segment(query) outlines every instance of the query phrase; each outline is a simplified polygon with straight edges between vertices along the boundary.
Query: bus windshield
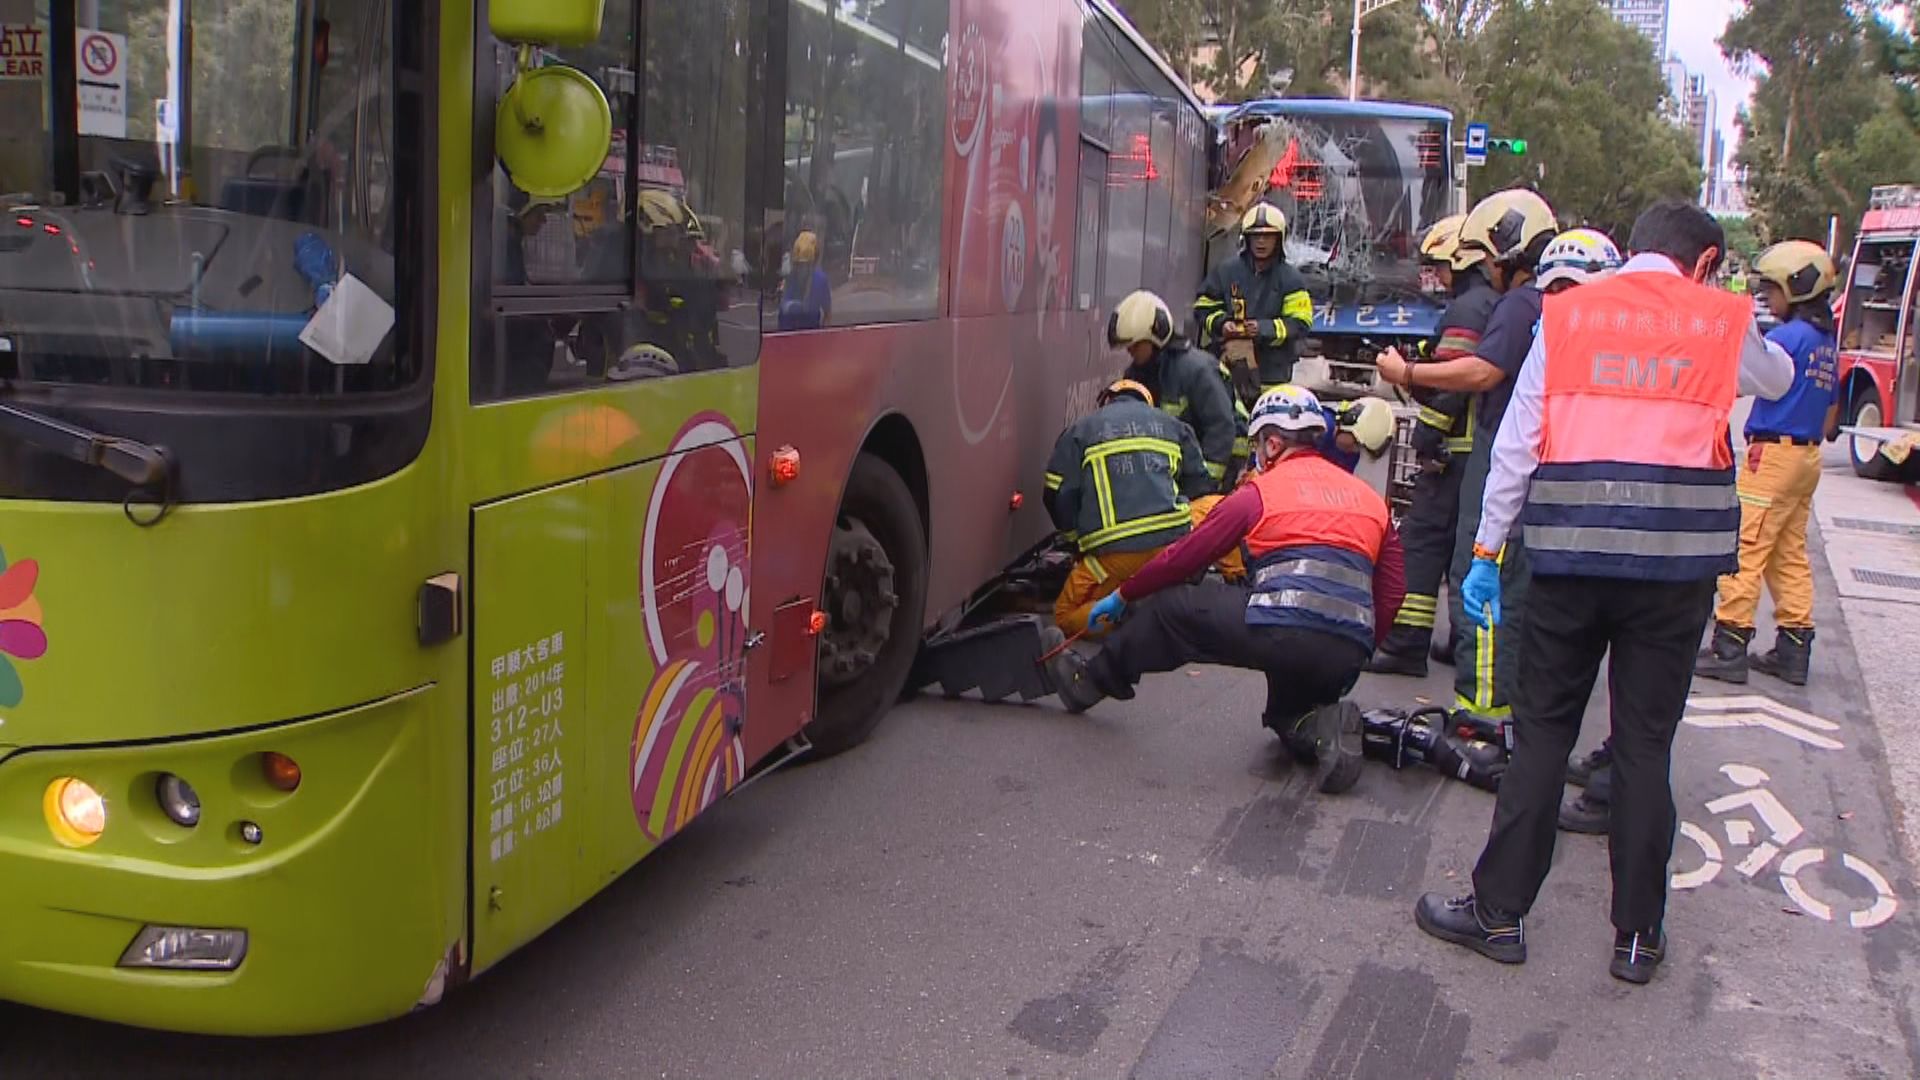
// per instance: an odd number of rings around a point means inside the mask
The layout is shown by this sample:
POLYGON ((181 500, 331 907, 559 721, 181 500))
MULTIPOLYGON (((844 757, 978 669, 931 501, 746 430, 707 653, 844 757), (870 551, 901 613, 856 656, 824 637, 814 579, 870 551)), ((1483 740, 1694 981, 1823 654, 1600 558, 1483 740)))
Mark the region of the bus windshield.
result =
POLYGON ((1392 116, 1291 114, 1278 110, 1229 131, 1230 161, 1252 139, 1258 120, 1279 124, 1281 155, 1270 176, 1266 198, 1289 217, 1286 257, 1304 273, 1318 306, 1342 309, 1423 304, 1418 244, 1426 229, 1445 216, 1451 194, 1447 121, 1392 116))
POLYGON ((396 328, 396 202, 392 0, 55 0, 0 9, 35 11, 36 20, 0 22, 6 78, 0 78, 0 380, 14 387, 58 392, 62 401, 88 400, 88 390, 177 395, 361 396, 401 388, 417 379, 423 362, 396 328))

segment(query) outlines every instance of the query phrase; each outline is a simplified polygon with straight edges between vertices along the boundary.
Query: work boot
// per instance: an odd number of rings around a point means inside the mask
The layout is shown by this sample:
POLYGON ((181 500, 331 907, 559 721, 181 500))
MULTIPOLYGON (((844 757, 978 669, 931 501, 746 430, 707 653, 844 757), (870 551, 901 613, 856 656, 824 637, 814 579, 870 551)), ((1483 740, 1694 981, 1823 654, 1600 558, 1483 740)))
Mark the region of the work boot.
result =
POLYGON ((1775 645, 1771 651, 1749 659, 1752 669, 1775 677, 1795 686, 1805 686, 1808 681, 1811 647, 1815 634, 1813 628, 1783 628, 1777 628, 1775 645))
POLYGON ((1351 702, 1342 701, 1315 708, 1290 722, 1276 725, 1269 719, 1268 726, 1274 729, 1295 761, 1316 768, 1317 790, 1327 794, 1345 793, 1357 783, 1363 766, 1364 722, 1360 709, 1351 702))
POLYGON ((1453 666, 1455 659, 1455 644, 1453 635, 1450 629, 1446 634, 1438 636, 1433 643, 1429 653, 1431 660, 1437 663, 1447 666, 1453 666))
POLYGON ((1561 830, 1576 833, 1594 835, 1605 835, 1609 833, 1610 805, 1592 798, 1585 792, 1563 804, 1558 814, 1558 826, 1561 830))
POLYGON ((1387 647, 1391 641, 1377 650, 1364 669, 1369 673, 1415 677, 1424 677, 1428 672, 1428 662, 1427 651, 1424 644, 1414 651, 1396 651, 1387 647))
POLYGON ((1087 660, 1065 644, 1065 636, 1058 629, 1049 627, 1041 633, 1043 654, 1054 653, 1045 662, 1045 671, 1054 691, 1068 712, 1076 714, 1084 713, 1107 696, 1091 681, 1087 660))
POLYGON ((1735 684, 1745 684, 1748 680, 1749 662, 1747 648, 1754 635, 1753 628, 1741 628, 1717 622, 1710 646, 1699 654, 1694 669, 1695 675, 1735 684))
POLYGON ((1578 787, 1586 787, 1594 773, 1610 765, 1611 759, 1610 742, 1603 742, 1599 747, 1582 757, 1573 758, 1569 762, 1567 772, 1567 782, 1578 787))
POLYGON ((1651 930, 1635 932, 1616 931, 1616 939, 1609 971, 1614 978, 1638 985, 1644 985, 1651 981, 1655 971, 1663 960, 1667 945, 1663 929, 1656 927, 1651 930))
POLYGON ((1426 893, 1416 905, 1416 924, 1425 932, 1442 940, 1463 946, 1501 963, 1520 964, 1527 958, 1522 920, 1519 916, 1503 913, 1480 904, 1472 894, 1450 900, 1436 893, 1426 893))

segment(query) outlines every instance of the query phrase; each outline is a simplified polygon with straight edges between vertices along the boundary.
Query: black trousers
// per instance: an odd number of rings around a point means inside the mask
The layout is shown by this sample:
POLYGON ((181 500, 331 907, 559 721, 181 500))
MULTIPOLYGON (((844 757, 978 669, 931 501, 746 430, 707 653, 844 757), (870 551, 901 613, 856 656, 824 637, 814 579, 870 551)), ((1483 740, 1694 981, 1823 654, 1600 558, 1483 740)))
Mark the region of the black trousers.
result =
POLYGON ((1269 688, 1263 719, 1271 725, 1289 724, 1314 708, 1339 701, 1352 688, 1371 652, 1359 643, 1336 634, 1313 630, 1251 626, 1245 621, 1249 589, 1215 580, 1173 588, 1139 602, 1103 644, 1101 651, 1089 662, 1089 675, 1096 687, 1112 698, 1132 698, 1134 686, 1145 673, 1174 671, 1189 663, 1209 663, 1265 672, 1269 688))
POLYGON ((1551 866, 1567 764, 1603 658, 1611 648, 1609 679, 1612 753, 1609 849, 1613 884, 1612 922, 1619 931, 1647 930, 1662 924, 1677 819, 1670 784, 1671 747, 1686 704, 1697 646, 1712 612, 1716 580, 1678 583, 1578 577, 1537 576, 1520 654, 1524 672, 1515 703, 1515 748, 1498 793, 1490 836, 1474 872, 1475 892, 1485 905, 1522 915, 1530 909, 1551 866))
POLYGON ((1431 643, 1436 623, 1438 592, 1453 563, 1460 508, 1460 495, 1467 464, 1466 455, 1459 455, 1439 471, 1423 471, 1417 476, 1411 503, 1398 528, 1404 550, 1407 595, 1389 635, 1382 647, 1383 651, 1424 655, 1431 643))

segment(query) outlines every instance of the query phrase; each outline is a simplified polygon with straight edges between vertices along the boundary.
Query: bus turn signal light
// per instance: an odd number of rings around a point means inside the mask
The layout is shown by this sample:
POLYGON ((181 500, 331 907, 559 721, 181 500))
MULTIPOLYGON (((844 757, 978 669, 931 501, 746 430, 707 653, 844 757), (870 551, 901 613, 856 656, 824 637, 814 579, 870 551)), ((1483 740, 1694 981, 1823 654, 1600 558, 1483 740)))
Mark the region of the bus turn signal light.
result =
POLYGON ((1009 504, 1010 511, 1017 512, 1024 506, 1024 494, 1016 490, 1011 496, 1009 504))
POLYGON ((105 830, 106 808, 102 794, 85 781, 71 777, 59 777, 50 783, 43 797, 43 812, 49 827, 56 839, 65 846, 78 848, 93 844, 105 830))
POLYGON ((808 636, 817 637, 828 628, 828 617, 825 612, 816 610, 810 616, 807 629, 808 636))
POLYGON ((294 759, 277 752, 267 752, 262 755, 261 762, 263 775, 267 783, 276 790, 289 793, 295 791, 301 783, 302 775, 300 767, 294 759))
POLYGON ((781 447, 773 452, 770 459, 770 465, 772 480, 776 486, 783 486, 797 479, 800 471, 800 456, 797 449, 789 445, 781 447))

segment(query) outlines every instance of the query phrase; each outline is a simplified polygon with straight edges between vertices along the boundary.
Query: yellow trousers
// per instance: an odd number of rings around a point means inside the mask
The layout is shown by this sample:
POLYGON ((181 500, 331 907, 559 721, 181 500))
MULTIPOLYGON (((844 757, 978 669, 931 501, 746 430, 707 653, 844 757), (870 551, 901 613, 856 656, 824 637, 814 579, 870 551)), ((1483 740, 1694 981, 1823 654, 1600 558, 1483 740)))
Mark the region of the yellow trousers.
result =
POLYGON ((1741 508, 1740 567, 1738 573, 1720 578, 1716 620, 1721 623, 1742 628, 1753 628, 1763 582, 1775 601, 1775 625, 1793 630, 1813 627, 1813 578, 1806 542, 1811 503, 1821 475, 1821 452, 1819 446, 1798 446, 1782 443, 1756 443, 1748 447, 1747 466, 1737 481, 1741 508))
MULTIPOLYGON (((1055 604, 1056 624, 1069 636, 1086 632, 1092 607, 1117 589, 1164 548, 1157 548, 1140 552, 1083 554, 1076 562, 1055 604)), ((1244 561, 1237 549, 1215 564, 1228 581, 1239 581, 1245 577, 1244 561)), ((1193 500, 1191 506, 1193 523, 1196 528, 1223 497, 1215 495, 1193 500)))

